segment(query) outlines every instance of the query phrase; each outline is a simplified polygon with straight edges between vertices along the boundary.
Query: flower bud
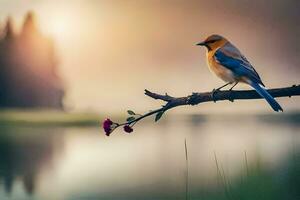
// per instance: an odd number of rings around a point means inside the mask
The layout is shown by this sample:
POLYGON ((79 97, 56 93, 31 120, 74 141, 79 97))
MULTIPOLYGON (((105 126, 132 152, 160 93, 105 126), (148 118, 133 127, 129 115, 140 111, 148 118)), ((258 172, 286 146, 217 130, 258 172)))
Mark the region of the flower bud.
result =
POLYGON ((133 128, 128 125, 125 125, 123 128, 125 132, 129 133, 133 132, 133 128))
POLYGON ((104 120, 102 125, 105 132, 106 136, 109 136, 112 131, 112 128, 113 122, 108 118, 104 120))

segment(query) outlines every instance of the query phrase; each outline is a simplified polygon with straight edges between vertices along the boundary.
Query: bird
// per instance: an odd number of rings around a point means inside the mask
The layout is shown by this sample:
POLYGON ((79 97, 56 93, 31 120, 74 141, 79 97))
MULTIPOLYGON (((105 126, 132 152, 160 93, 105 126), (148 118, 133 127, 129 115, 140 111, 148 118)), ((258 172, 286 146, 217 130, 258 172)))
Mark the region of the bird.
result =
POLYGON ((244 55, 242 54, 238 48, 234 46, 231 42, 221 35, 213 34, 202 42, 196 44, 207 48, 207 52, 206 56, 208 65, 211 72, 217 74, 215 75, 227 83, 219 88, 213 90, 213 94, 226 86, 230 84, 235 84, 230 88, 230 92, 238 83, 245 83, 249 85, 263 98, 267 101, 274 111, 278 112, 283 110, 279 104, 270 94, 265 88, 265 86, 256 70, 254 68, 244 55))

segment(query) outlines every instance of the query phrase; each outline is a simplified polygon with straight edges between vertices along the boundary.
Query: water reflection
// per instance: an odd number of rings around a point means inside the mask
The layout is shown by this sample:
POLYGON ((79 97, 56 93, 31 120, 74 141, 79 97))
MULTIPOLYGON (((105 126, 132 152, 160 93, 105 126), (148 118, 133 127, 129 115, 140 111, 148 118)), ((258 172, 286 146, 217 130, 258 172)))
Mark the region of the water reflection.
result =
POLYGON ((35 192, 37 177, 43 168, 51 168, 53 164, 53 161, 57 153, 61 153, 63 147, 62 140, 58 139, 61 135, 62 131, 58 129, 32 128, 28 127, 0 126, 0 179, 7 194, 11 194, 15 182, 22 182, 25 192, 30 195, 35 192))
POLYGON ((195 198, 209 199, 207 194, 217 194, 222 188, 218 182, 218 174, 216 169, 215 154, 221 169, 228 179, 234 180, 249 172, 245 172, 255 166, 267 171, 271 171, 282 180, 282 170, 287 175, 288 158, 296 154, 300 149, 299 123, 291 123, 286 120, 264 120, 264 117, 246 116, 192 116, 172 118, 158 123, 149 123, 145 122, 135 128, 135 133, 128 135, 118 131, 110 137, 105 137, 98 127, 73 128, 37 127, 19 127, 9 126, 1 127, 0 142, 0 172, 1 184, 5 190, 0 195, 4 199, 164 199, 185 199, 185 173, 184 139, 188 141, 190 197, 195 198), (17 186, 20 181, 24 186, 24 192, 17 186))

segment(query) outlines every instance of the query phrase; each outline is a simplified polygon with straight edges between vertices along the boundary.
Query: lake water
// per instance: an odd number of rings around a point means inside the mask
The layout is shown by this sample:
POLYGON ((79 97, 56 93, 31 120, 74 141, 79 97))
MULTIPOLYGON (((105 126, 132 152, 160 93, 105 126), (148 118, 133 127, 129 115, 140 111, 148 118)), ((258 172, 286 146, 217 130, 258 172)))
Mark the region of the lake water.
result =
POLYGON ((88 199, 111 199, 116 200, 139 199, 185 199, 186 191, 186 170, 188 164, 188 194, 191 199, 201 199, 201 195, 216 191, 221 192, 219 181, 220 171, 229 182, 234 182, 248 172, 249 168, 259 167, 278 176, 280 182, 290 157, 300 151, 300 120, 289 116, 277 117, 276 115, 266 116, 229 115, 219 116, 215 115, 207 116, 186 116, 164 119, 157 123, 148 121, 139 123, 132 134, 124 134, 121 129, 114 132, 110 137, 106 137, 100 127, 68 127, 16 125, 1 125, 0 130, 0 199, 7 200, 39 199, 43 200, 88 199), (187 142, 188 162, 186 162, 184 142, 185 138, 187 142))

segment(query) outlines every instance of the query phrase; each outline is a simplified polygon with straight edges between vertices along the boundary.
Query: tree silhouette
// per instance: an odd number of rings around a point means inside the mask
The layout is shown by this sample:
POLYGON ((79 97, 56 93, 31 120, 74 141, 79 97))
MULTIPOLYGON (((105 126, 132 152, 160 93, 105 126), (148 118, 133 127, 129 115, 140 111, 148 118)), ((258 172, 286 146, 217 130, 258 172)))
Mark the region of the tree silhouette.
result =
POLYGON ((56 71, 58 63, 53 40, 43 35, 38 29, 35 16, 33 12, 29 12, 26 16, 21 30, 19 34, 14 31, 12 19, 8 16, 4 30, 3 36, 0 42, 0 107, 21 107, 25 108, 40 107, 55 108, 62 109, 63 107, 62 100, 63 102, 64 91, 63 84, 56 71))

